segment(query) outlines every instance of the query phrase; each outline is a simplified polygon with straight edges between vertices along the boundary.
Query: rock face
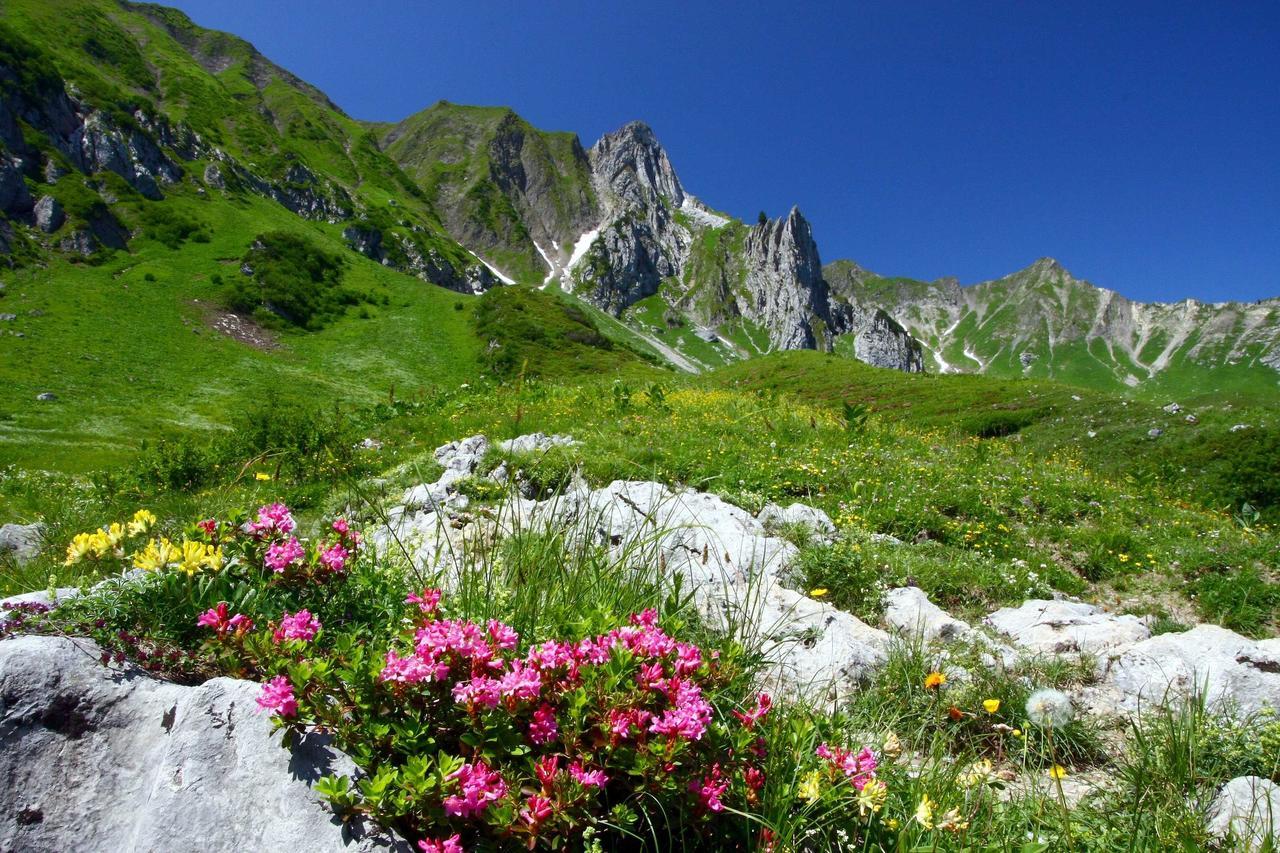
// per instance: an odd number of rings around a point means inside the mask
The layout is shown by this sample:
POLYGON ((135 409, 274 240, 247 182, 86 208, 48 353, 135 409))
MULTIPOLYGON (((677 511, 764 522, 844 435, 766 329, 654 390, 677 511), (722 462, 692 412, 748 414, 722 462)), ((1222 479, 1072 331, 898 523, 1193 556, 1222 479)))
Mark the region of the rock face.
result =
MULTIPOLYGON (((442 212, 450 233, 468 247, 524 281, 561 284, 605 311, 625 319, 628 308, 661 292, 670 316, 691 319, 704 341, 721 343, 714 330, 727 323, 747 322, 767 336, 769 349, 832 348, 838 334, 854 335, 853 355, 874 365, 917 371, 922 363, 918 344, 884 312, 832 301, 809 224, 795 208, 785 217, 748 226, 713 212, 687 192, 653 130, 641 122, 631 122, 583 151, 575 137, 538 131, 510 111, 456 106, 442 102, 386 131, 382 140, 387 152, 418 180, 442 212)), ((367 235, 351 233, 347 238, 358 251, 379 258, 367 235)), ((680 367, 693 367, 691 361, 671 359, 680 367)))
POLYGON ((1280 842, 1280 786, 1268 779, 1254 776, 1233 778, 1221 790, 1212 804, 1206 826, 1211 835, 1223 842, 1233 841, 1239 845, 1236 849, 1253 853, 1264 850, 1268 842, 1274 844, 1280 842))
POLYGON ((177 849, 363 851, 410 848, 391 839, 372 835, 357 838, 320 803, 308 785, 327 773, 354 775, 354 765, 319 737, 307 737, 291 751, 282 748, 266 716, 256 713, 257 684, 220 677, 193 688, 158 681, 135 669, 109 669, 98 663, 99 649, 89 641, 30 636, 0 641, 0 760, 7 783, 0 792, 0 850, 156 851, 177 849))
POLYGON ((44 195, 36 203, 33 210, 34 220, 37 227, 46 233, 52 233, 60 228, 66 219, 65 213, 61 204, 52 196, 44 195))
POLYGON ((1268 708, 1280 710, 1280 646, 1274 641, 1255 642, 1217 625, 1200 625, 1186 632, 1162 634, 1124 648, 1100 662, 1102 682, 1118 694, 1121 707, 1131 711, 1194 694, 1202 694, 1210 705, 1246 716, 1268 708))
POLYGON ((1150 638, 1150 631, 1138 617, 1107 613, 1092 605, 1062 600, 1029 600, 1016 608, 1003 608, 985 618, 985 623, 1018 645, 1036 652, 1050 654, 1081 653, 1099 653, 1150 638))
POLYGON ((755 517, 768 531, 775 531, 783 526, 792 525, 807 531, 820 541, 833 542, 837 535, 836 527, 825 511, 800 503, 793 503, 785 508, 770 502, 755 517))
POLYGON ((741 315, 765 328, 773 345, 780 349, 830 349, 829 333, 834 332, 827 284, 822 278, 821 263, 810 225, 794 206, 785 219, 771 220, 753 227, 747 235, 744 248, 746 272, 745 291, 736 304, 741 315))

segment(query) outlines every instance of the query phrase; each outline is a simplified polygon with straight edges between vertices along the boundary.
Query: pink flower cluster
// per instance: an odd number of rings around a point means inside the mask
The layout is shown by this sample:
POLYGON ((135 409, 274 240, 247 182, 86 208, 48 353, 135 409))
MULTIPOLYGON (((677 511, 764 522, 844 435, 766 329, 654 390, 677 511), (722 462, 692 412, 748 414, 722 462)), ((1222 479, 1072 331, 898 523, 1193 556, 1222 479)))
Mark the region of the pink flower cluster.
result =
POLYGON ((291 537, 286 541, 273 543, 268 548, 264 560, 265 565, 277 573, 283 573, 290 567, 299 563, 305 558, 305 552, 297 537, 291 537))
POLYGON ((690 787, 698 798, 700 806, 707 811, 716 812, 723 811, 724 807, 721 798, 729 786, 729 779, 724 777, 720 763, 714 763, 709 775, 700 781, 695 780, 690 787))
POLYGON ((769 693, 760 693, 757 699, 756 707, 746 712, 735 710, 733 714, 748 731, 754 729, 755 725, 768 714, 772 707, 772 699, 769 693))
POLYGON ((423 840, 418 842, 418 846, 422 853, 464 853, 459 834, 455 834, 447 838, 439 840, 423 840))
POLYGON ((245 529, 249 534, 257 538, 268 538, 275 535, 287 535, 295 529, 296 524, 288 507, 280 503, 274 503, 260 507, 256 520, 248 522, 245 529))
POLYGON ((509 787, 499 773, 491 770, 484 762, 478 761, 473 763, 466 763, 449 777, 459 783, 459 793, 445 798, 443 805, 446 815, 453 817, 471 818, 483 813, 490 805, 506 796, 509 787))
POLYGON ((279 675, 264 683, 260 694, 256 701, 261 710, 267 711, 285 718, 290 718, 296 716, 298 712, 298 705, 289 679, 283 675, 279 675))
POLYGON ((857 752, 840 747, 830 747, 824 742, 816 750, 817 756, 824 759, 845 775, 857 790, 861 791, 865 784, 874 779, 878 764, 877 756, 871 749, 864 747, 857 752))
POLYGON ((213 628, 220 639, 230 632, 242 634, 252 630, 254 626, 253 620, 242 614, 229 615, 229 606, 227 602, 220 602, 216 607, 209 610, 200 615, 197 620, 197 626, 213 628))
POLYGON ((288 640, 300 640, 308 643, 315 638, 322 626, 321 621, 307 610, 303 609, 294 614, 284 613, 279 624, 273 635, 274 642, 278 644, 288 640))

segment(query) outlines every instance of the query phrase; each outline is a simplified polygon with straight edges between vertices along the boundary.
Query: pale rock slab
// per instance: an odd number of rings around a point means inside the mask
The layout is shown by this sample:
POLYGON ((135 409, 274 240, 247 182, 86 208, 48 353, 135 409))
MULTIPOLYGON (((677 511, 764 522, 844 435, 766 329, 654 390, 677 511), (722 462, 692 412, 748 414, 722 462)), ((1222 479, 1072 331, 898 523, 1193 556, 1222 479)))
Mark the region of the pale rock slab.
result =
POLYGON ((90 641, 51 637, 25 636, 0 642, 0 763, 6 783, 0 790, 0 851, 53 850, 65 851, 276 850, 337 851, 410 850, 407 844, 344 826, 319 800, 309 785, 325 773, 356 775, 353 763, 318 737, 307 737, 290 751, 282 748, 267 716, 255 712, 258 684, 220 677, 193 688, 156 680, 136 668, 106 668, 97 661, 101 650, 90 641))
POLYGON ((972 631, 966 622, 956 619, 929 600, 927 595, 917 587, 901 587, 887 591, 884 596, 885 620, 892 630, 900 634, 919 637, 927 641, 937 640, 950 641, 958 639, 972 631))
POLYGON ((820 541, 831 544, 837 537, 837 529, 828 514, 822 510, 802 503, 796 502, 784 508, 774 503, 767 503, 756 517, 766 530, 776 530, 785 526, 794 526, 802 528, 814 535, 820 541))
POLYGON ((1244 716, 1268 710, 1280 713, 1280 649, 1274 641, 1255 642, 1221 626, 1203 624, 1185 632, 1162 634, 1115 652, 1099 664, 1104 686, 1114 691, 1121 709, 1132 712, 1184 696, 1203 694, 1208 704, 1216 709, 1232 709, 1244 716))
POLYGON ((1263 850, 1267 842, 1280 843, 1280 785, 1262 777, 1248 776, 1234 778, 1222 788, 1212 804, 1206 826, 1212 836, 1224 842, 1231 840, 1240 846, 1234 849, 1252 852, 1263 850))
POLYGON ((986 624, 1018 645, 1037 653, 1049 654, 1098 653, 1132 644, 1150 638, 1150 630, 1138 617, 1108 613, 1090 604, 1061 600, 1029 600, 1015 608, 1003 608, 984 618, 986 624))

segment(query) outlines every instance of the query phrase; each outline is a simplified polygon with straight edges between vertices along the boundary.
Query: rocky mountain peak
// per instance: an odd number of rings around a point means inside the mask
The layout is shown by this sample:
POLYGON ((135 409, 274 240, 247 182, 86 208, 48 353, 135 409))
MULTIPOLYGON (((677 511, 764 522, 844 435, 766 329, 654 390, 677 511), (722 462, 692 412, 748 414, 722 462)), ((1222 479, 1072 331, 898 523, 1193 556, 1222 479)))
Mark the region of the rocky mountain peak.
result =
POLYGON ((1038 259, 1023 271, 1029 273, 1041 278, 1048 277, 1064 277, 1071 278, 1070 274, 1056 259, 1046 256, 1038 259))
POLYGON ((682 206, 686 196, 682 185, 666 153, 651 128, 642 122, 634 121, 611 133, 604 135, 588 152, 593 172, 607 195, 612 195, 620 202, 617 206, 653 204, 664 198, 675 207, 682 206))

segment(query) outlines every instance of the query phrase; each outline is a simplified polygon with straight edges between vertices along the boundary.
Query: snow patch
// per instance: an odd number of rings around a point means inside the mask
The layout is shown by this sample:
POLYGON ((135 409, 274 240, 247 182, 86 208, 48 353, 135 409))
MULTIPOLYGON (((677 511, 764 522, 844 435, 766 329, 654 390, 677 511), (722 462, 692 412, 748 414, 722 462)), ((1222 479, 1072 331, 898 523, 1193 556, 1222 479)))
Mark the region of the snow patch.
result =
MULTIPOLYGON (((479 261, 495 275, 500 280, 505 284, 510 285, 515 284, 514 279, 507 275, 473 251, 468 250, 469 253, 479 261)), ((478 293, 483 292, 477 287, 474 292, 478 293)))
MULTIPOLYGON (((545 289, 556 276, 560 270, 558 266, 555 262, 536 241, 532 241, 535 248, 547 264, 550 269, 539 289, 545 289)), ((553 240, 553 247, 556 245, 553 240)))

